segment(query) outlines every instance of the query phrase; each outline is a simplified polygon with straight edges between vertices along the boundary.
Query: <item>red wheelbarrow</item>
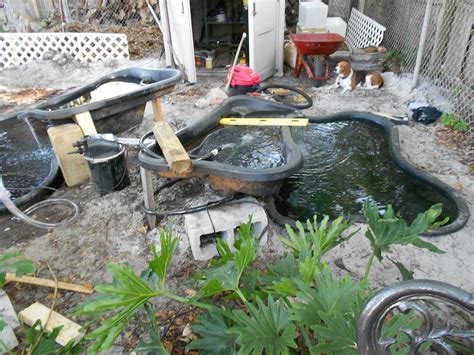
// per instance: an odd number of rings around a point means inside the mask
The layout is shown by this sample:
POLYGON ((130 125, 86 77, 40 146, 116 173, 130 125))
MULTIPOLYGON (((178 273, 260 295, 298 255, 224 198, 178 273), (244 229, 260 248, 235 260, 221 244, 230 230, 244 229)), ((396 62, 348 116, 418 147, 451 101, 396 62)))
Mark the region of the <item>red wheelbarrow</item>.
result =
POLYGON ((338 48, 345 40, 345 38, 335 33, 316 33, 312 34, 290 34, 290 37, 293 41, 297 50, 297 57, 293 75, 298 78, 304 65, 309 79, 322 81, 328 79, 330 75, 328 62, 324 64, 324 74, 321 76, 315 76, 305 57, 306 55, 327 56, 335 52, 338 48))

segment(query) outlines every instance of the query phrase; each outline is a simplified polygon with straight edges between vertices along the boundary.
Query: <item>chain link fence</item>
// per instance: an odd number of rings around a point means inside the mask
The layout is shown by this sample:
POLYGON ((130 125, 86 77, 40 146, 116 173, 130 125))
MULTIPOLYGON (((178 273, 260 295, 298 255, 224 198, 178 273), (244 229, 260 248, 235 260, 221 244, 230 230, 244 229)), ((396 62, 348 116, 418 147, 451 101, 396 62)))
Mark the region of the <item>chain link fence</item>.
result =
MULTIPOLYGON (((432 83, 441 89, 444 95, 450 99, 454 105, 455 115, 471 123, 471 129, 474 122, 474 112, 473 108, 474 100, 474 45, 473 41, 474 23, 474 0, 433 0, 420 73, 422 78, 432 83)), ((386 27, 383 43, 389 50, 387 58, 392 65, 398 65, 402 71, 409 72, 414 71, 425 12, 428 0, 367 0, 364 13, 386 27)))

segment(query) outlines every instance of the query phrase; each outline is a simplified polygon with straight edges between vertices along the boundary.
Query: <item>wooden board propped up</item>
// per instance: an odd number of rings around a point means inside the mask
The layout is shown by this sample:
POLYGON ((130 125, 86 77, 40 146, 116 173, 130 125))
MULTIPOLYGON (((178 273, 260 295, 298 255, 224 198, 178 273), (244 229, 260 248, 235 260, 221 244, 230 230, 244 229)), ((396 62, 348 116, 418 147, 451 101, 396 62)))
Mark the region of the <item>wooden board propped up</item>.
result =
POLYGON ((160 100, 159 98, 152 101, 155 120, 153 131, 155 138, 159 145, 168 164, 173 175, 177 177, 186 177, 190 175, 192 171, 192 162, 186 151, 181 143, 174 133, 170 125, 166 121, 165 123, 160 100))
POLYGON ((80 113, 75 115, 75 119, 76 123, 80 126, 82 130, 84 135, 90 135, 97 134, 97 131, 94 124, 93 120, 89 111, 85 111, 87 112, 80 113))
POLYGON ((155 122, 153 129, 154 135, 173 174, 177 177, 188 177, 192 171, 192 162, 186 151, 168 123, 164 122, 155 122))
POLYGON ((80 154, 69 154, 77 149, 72 145, 83 138, 83 133, 80 127, 76 124, 71 123, 48 128, 47 132, 64 178, 67 186, 74 186, 80 184, 88 179, 91 175, 91 173, 87 163, 80 154))

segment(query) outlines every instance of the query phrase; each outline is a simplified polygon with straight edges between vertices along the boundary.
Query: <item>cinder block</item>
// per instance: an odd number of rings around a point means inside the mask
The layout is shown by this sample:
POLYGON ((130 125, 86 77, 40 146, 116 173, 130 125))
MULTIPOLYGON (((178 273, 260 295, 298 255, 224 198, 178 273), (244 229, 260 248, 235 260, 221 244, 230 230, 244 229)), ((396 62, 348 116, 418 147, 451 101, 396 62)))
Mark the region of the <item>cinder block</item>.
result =
POLYGON ((19 326, 19 321, 7 294, 3 291, 0 290, 0 317, 7 325, 0 333, 0 339, 6 347, 6 350, 2 348, 2 344, 0 344, 0 351, 8 351, 18 346, 18 341, 13 331, 15 329, 19 326))
MULTIPOLYGON (((258 201, 253 198, 245 198, 226 205, 224 205, 217 208, 209 209, 209 214, 205 211, 185 215, 185 227, 189 240, 194 259, 202 261, 210 259, 218 254, 214 238, 214 229, 217 236, 224 240, 234 252, 233 244, 238 235, 238 229, 241 223, 247 223, 250 215, 252 215, 252 220, 254 237, 259 237, 266 228, 268 224, 268 219, 263 207, 257 205, 258 201)), ((267 232, 265 232, 260 239, 260 244, 266 244, 267 240, 267 232)))

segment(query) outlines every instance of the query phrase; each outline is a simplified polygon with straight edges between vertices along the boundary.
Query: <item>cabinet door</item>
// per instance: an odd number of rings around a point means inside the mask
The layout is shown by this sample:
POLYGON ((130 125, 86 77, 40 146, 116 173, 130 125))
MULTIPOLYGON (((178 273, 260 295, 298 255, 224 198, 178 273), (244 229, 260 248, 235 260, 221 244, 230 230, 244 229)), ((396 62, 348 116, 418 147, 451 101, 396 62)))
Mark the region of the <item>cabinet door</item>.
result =
POLYGON ((260 74, 263 80, 275 74, 283 75, 283 46, 284 24, 284 0, 248 0, 249 29, 249 66, 260 74))
POLYGON ((178 59, 178 60, 185 68, 187 80, 193 84, 197 81, 194 54, 194 49, 192 28, 191 19, 190 0, 167 0, 168 19, 172 45, 178 59))

